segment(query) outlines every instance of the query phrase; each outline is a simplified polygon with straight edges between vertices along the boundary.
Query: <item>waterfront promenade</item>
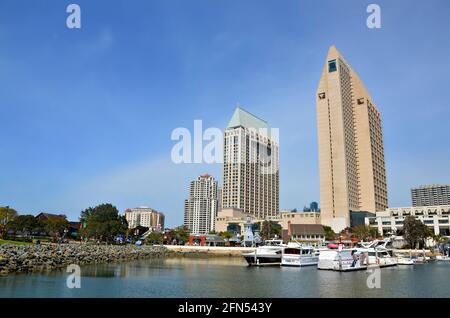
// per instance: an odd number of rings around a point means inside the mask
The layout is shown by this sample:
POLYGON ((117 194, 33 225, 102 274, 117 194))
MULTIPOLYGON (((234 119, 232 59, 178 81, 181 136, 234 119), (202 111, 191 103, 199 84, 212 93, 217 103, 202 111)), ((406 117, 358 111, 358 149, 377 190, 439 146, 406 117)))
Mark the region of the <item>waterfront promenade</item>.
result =
POLYGON ((164 245, 168 250, 174 252, 182 254, 196 254, 220 256, 242 256, 242 253, 246 253, 251 252, 255 250, 255 248, 249 247, 234 247, 212 246, 192 246, 186 245, 182 246, 176 245, 164 245))

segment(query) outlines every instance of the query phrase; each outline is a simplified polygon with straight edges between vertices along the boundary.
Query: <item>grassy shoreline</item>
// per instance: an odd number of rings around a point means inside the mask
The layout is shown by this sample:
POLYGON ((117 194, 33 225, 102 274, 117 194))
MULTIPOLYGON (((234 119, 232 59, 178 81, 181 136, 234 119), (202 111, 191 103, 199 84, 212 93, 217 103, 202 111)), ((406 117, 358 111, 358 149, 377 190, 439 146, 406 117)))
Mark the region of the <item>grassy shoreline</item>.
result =
POLYGON ((8 244, 9 245, 30 245, 33 243, 27 242, 16 241, 10 240, 6 240, 0 239, 0 245, 4 245, 8 244))

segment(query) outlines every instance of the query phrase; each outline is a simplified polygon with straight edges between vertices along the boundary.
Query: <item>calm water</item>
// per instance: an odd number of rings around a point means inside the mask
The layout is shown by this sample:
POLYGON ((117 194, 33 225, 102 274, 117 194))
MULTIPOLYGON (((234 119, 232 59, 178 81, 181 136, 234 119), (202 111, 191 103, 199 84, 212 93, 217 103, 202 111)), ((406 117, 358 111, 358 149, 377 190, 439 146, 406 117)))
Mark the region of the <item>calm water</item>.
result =
POLYGON ((381 270, 381 289, 369 289, 366 284, 369 275, 366 271, 345 273, 319 271, 313 267, 302 268, 270 267, 261 268, 247 267, 243 259, 237 258, 177 258, 137 261, 125 263, 82 266, 81 289, 70 289, 66 287, 67 274, 63 271, 54 271, 47 274, 23 274, 0 277, 0 297, 450 297, 450 263, 434 263, 422 265, 386 268, 381 270))

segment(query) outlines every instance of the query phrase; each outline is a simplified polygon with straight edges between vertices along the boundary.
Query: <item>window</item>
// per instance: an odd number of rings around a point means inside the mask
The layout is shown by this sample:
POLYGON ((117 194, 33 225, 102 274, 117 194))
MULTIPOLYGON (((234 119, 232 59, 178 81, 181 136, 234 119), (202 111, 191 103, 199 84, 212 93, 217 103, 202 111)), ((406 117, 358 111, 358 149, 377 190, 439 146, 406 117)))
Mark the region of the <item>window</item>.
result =
POLYGON ((318 96, 320 100, 321 98, 321 100, 325 98, 325 93, 319 93, 318 96))
POLYGON ((336 60, 330 60, 328 63, 328 65, 329 73, 334 72, 337 70, 336 60))

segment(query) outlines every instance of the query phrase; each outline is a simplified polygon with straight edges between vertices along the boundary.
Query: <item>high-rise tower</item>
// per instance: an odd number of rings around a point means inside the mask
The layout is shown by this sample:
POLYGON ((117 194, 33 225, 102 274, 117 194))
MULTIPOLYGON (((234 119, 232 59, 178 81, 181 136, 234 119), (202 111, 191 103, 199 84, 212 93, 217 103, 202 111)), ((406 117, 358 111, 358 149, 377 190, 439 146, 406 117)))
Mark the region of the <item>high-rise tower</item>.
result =
POLYGON ((211 175, 206 174, 201 176, 200 176, 195 180, 191 181, 190 187, 189 198, 185 202, 184 225, 189 229, 191 234, 207 234, 215 229, 215 218, 217 217, 218 207, 218 183, 211 175))
POLYGON ((316 95, 320 178, 320 199, 322 223, 331 226, 336 232, 350 226, 350 211, 365 211, 369 212, 384 211, 388 205, 381 116, 376 106, 364 85, 358 76, 336 48, 332 46, 329 50, 316 95))
POLYGON ((237 107, 225 131, 224 142, 223 180, 222 195, 222 208, 239 208, 245 213, 251 214, 258 218, 265 218, 276 215, 279 210, 279 155, 278 144, 273 131, 266 122, 241 108, 237 107))

